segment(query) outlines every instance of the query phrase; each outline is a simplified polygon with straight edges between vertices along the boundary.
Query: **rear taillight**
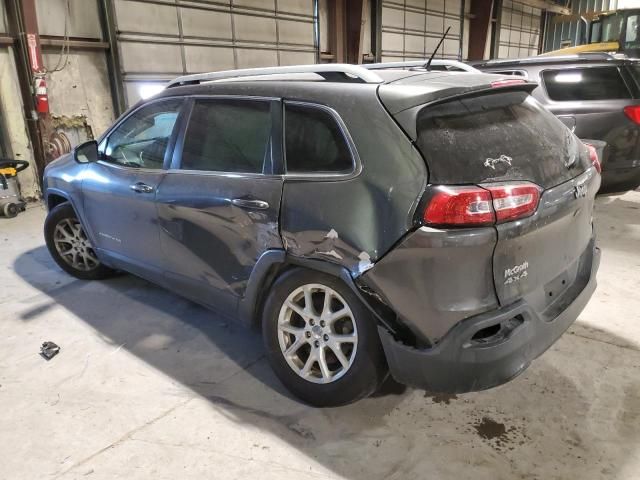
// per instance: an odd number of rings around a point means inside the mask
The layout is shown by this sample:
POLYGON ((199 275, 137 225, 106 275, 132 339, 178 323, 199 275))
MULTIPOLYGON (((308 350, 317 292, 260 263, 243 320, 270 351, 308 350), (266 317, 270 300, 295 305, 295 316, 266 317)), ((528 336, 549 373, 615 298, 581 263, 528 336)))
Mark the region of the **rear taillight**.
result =
POLYGON ((589 154, 591 162, 596 169, 598 173, 601 173, 602 167, 601 169, 601 164, 598 156, 596 148, 593 145, 589 144, 585 144, 589 152, 589 154))
POLYGON ((492 186, 485 186, 491 193, 493 200, 492 204, 495 211, 497 223, 505 222, 527 217, 531 215, 536 211, 540 197, 541 188, 536 185, 528 183, 513 184, 492 186))
POLYGON ((433 193, 427 205, 423 215, 423 220, 426 224, 446 226, 472 226, 489 225, 495 223, 495 217, 491 203, 492 199, 490 192, 479 187, 458 187, 440 186, 431 188, 433 193))
POLYGON ((541 189, 537 185, 526 182, 521 183, 479 186, 433 186, 429 188, 428 195, 429 199, 423 214, 423 222, 428 225, 447 226, 463 226, 467 227, 489 225, 510 221, 530 216, 536 211, 540 196, 541 189))
POLYGON ((634 105, 630 106, 627 106, 623 108, 624 112, 628 118, 637 124, 640 124, 640 105, 634 105))

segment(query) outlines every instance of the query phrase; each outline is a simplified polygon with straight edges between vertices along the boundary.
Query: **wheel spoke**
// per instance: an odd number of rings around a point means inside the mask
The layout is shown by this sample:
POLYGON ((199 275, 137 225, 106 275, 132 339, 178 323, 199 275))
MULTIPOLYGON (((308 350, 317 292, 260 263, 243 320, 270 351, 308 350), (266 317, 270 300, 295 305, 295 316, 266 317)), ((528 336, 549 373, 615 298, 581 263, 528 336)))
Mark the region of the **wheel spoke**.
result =
POLYGON ((297 337, 302 335, 305 329, 301 328, 292 326, 294 325, 288 324, 282 324, 280 325, 279 326, 280 330, 284 332, 289 333, 297 337))
POLYGON ((332 337, 334 341, 338 344, 345 343, 355 343, 357 340, 357 335, 353 333, 349 333, 351 334, 333 334, 332 337))
POLYGON ((348 368, 349 364, 349 361, 344 354, 340 348, 339 344, 331 344, 329 346, 336 357, 341 364, 344 369, 348 368))
POLYGON ((343 307, 343 308, 336 312, 332 312, 327 318, 328 322, 332 323, 339 319, 344 317, 350 315, 350 311, 347 307, 343 307))
POLYGON ((304 366, 300 372, 303 377, 305 377, 309 376, 311 369, 313 365, 317 360, 316 354, 313 349, 309 355, 304 365, 304 366))
POLYGON ((332 293, 327 290, 325 290, 324 295, 324 302, 322 311, 321 316, 325 317, 331 313, 331 305, 332 293))
POLYGON ((300 336, 301 337, 296 337, 295 341, 289 346, 285 352, 284 351, 285 356, 291 356, 297 352, 306 342, 305 343, 304 337, 300 336))
POLYGON ((301 307, 294 303, 290 301, 289 300, 286 304, 287 307, 292 310, 305 320, 306 315, 307 316, 305 312, 301 307))
POLYGON ((314 315, 314 309, 312 301, 312 295, 311 288, 307 285, 306 284, 303 291, 304 293, 304 298, 305 302, 304 311, 308 317, 309 316, 314 315))
POLYGON ((76 267, 77 268, 79 264, 78 259, 78 255, 77 251, 73 251, 72 254, 72 266, 76 267))
POLYGON ((63 238, 57 238, 58 241, 64 241, 70 243, 71 243, 75 240, 73 236, 68 233, 67 231, 62 228, 57 228, 56 231, 57 234, 63 238))
POLYGON ((326 355, 325 348, 321 347, 318 352, 318 362, 323 379, 328 380, 331 378, 331 373, 327 364, 326 359, 326 355))

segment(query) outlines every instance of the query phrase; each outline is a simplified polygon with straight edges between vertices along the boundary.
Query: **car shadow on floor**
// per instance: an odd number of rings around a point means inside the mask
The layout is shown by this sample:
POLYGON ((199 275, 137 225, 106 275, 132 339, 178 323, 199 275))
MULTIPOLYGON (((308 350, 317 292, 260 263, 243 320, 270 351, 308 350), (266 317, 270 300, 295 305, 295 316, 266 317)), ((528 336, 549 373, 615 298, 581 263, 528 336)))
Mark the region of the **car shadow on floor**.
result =
POLYGON ((205 399, 232 421, 266 430, 333 473, 350 479, 423 478, 549 478, 612 479, 625 471, 625 463, 636 454, 640 437, 640 378, 628 372, 638 369, 640 356, 637 346, 603 331, 587 330, 578 324, 525 373, 507 385, 484 392, 461 395, 436 395, 404 388, 390 381, 378 395, 349 406, 329 409, 311 409, 292 399, 273 375, 264 358, 260 335, 141 279, 126 275, 101 282, 73 281, 54 264, 43 246, 18 257, 13 267, 19 276, 49 297, 45 305, 26 306, 20 317, 25 321, 47 314, 47 308, 63 307, 97 331, 116 348, 123 348, 205 399))

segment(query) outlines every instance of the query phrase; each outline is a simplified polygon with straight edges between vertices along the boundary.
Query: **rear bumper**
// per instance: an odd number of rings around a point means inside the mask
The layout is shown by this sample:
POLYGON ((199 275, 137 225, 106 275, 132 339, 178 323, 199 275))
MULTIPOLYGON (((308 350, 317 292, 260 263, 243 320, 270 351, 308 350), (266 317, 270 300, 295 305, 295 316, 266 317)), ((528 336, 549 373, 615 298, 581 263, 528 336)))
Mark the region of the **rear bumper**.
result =
POLYGON ((523 299, 507 307, 468 318, 457 325, 434 347, 422 350, 407 346, 395 340, 384 328, 380 327, 379 332, 392 375, 400 383, 439 392, 461 393, 486 389, 505 383, 519 374, 536 358, 550 347, 576 319, 588 302, 596 287, 596 273, 599 266, 600 252, 592 243, 580 260, 579 274, 574 285, 568 289, 564 298, 551 305, 543 312, 537 312, 523 299), (478 339, 473 337, 480 332, 492 332, 497 326, 501 329, 494 334, 478 339))

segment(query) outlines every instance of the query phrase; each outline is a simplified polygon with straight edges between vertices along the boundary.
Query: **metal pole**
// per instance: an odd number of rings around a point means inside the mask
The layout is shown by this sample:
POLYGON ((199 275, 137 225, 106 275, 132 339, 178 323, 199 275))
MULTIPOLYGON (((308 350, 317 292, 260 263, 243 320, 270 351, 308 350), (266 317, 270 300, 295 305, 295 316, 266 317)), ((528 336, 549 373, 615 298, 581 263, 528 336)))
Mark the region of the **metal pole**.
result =
POLYGON ((121 115, 126 109, 126 101, 119 54, 117 36, 117 31, 115 23, 115 11, 112 0, 99 0, 98 4, 99 6, 100 19, 103 38, 108 44, 109 48, 106 53, 107 69, 114 110, 117 116, 121 115))

